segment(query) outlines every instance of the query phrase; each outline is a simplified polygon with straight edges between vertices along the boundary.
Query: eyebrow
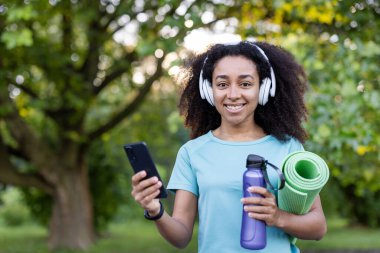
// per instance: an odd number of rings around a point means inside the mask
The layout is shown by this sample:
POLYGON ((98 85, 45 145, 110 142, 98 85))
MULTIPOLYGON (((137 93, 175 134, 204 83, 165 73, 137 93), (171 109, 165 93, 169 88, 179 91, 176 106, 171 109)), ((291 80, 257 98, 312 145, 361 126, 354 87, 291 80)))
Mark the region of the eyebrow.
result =
MULTIPOLYGON (((244 75, 239 75, 238 77, 239 79, 243 79, 248 78, 255 79, 252 75, 248 74, 242 74, 244 75)), ((228 75, 219 75, 214 78, 217 79, 219 78, 222 79, 228 79, 228 75)))

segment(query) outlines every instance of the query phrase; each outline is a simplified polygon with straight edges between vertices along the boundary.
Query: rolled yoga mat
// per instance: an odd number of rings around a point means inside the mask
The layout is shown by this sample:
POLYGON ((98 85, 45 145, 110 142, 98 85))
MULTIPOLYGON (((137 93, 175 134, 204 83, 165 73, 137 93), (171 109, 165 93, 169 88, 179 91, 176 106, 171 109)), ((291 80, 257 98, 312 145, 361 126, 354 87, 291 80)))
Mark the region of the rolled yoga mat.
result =
MULTIPOLYGON (((290 154, 285 158, 282 164, 282 171, 285 177, 285 187, 278 192, 278 204, 279 208, 288 212, 296 214, 304 214, 308 212, 315 199, 328 180, 329 176, 329 170, 325 161, 320 157, 312 152, 304 151, 298 151, 290 154)), ((296 238, 291 237, 291 241, 295 244, 296 238)))

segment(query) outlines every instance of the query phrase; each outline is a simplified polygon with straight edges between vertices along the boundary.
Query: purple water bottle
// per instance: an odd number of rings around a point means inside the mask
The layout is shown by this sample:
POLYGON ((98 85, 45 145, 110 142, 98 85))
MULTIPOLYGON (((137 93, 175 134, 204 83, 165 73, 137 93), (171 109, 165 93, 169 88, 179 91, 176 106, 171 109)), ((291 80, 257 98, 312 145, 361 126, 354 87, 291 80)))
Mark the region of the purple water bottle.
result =
MULTIPOLYGON (((243 210, 241 230, 241 234, 240 243, 242 247, 249 249, 256 250, 265 248, 266 244, 266 225, 264 221, 254 219, 249 217, 247 212, 243 210)), ((247 169, 243 175, 243 189, 244 197, 249 197, 253 196, 258 197, 263 197, 258 194, 254 194, 250 193, 247 189, 252 186, 266 187, 266 184, 263 172, 266 168, 265 159, 261 156, 250 154, 247 158, 246 167, 247 169)))

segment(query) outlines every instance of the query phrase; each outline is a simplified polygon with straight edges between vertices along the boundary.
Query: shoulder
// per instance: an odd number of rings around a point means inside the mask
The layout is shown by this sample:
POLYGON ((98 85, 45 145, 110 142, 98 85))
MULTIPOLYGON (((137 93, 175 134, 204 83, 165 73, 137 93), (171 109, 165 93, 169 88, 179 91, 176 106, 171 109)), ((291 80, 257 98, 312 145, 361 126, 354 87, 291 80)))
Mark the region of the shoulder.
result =
POLYGON ((278 149, 282 150, 283 154, 287 154, 285 155, 298 151, 303 151, 304 149, 304 148, 301 142, 295 138, 293 137, 289 137, 287 140, 283 141, 279 140, 275 138, 275 142, 278 148, 278 149))
POLYGON ((207 133, 194 139, 190 140, 183 145, 182 146, 179 151, 179 153, 181 153, 185 152, 188 154, 192 154, 205 147, 212 140, 210 131, 207 133))
POLYGON ((289 148, 289 150, 290 152, 304 150, 304 148, 301 142, 296 139, 292 137, 286 142, 286 144, 289 148))
POLYGON ((283 141, 278 139, 273 136, 269 137, 266 143, 267 144, 262 146, 262 152, 264 152, 272 161, 276 161, 281 162, 283 158, 287 156, 287 155, 296 151, 301 151, 305 150, 301 142, 294 138, 290 137, 283 141))

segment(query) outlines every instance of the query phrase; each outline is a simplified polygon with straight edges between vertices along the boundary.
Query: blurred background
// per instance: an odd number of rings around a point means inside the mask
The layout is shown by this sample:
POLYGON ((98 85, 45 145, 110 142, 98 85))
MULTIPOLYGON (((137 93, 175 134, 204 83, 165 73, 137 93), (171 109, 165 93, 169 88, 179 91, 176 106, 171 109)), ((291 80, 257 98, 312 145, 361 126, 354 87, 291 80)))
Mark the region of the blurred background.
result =
MULTIPOLYGON (((0 253, 48 252, 101 252, 105 253, 132 252, 197 252, 196 231, 190 246, 181 251, 172 247, 159 236, 153 224, 143 219, 142 211, 130 197, 130 179, 132 172, 122 147, 127 142, 146 141, 166 184, 169 178, 177 151, 189 138, 177 109, 178 97, 181 87, 180 67, 187 55, 202 52, 211 43, 218 43, 241 39, 263 40, 281 46, 291 52, 304 67, 309 77, 309 87, 305 99, 310 113, 306 126, 310 136, 304 148, 320 155, 329 165, 331 177, 321 194, 329 229, 324 239, 318 242, 298 240, 297 245, 305 252, 363 250, 380 252, 380 53, 380 5, 378 0, 343 1, 229 0, 48 0, 0 1, 0 253)), ((170 213, 173 195, 163 202, 170 213)))

